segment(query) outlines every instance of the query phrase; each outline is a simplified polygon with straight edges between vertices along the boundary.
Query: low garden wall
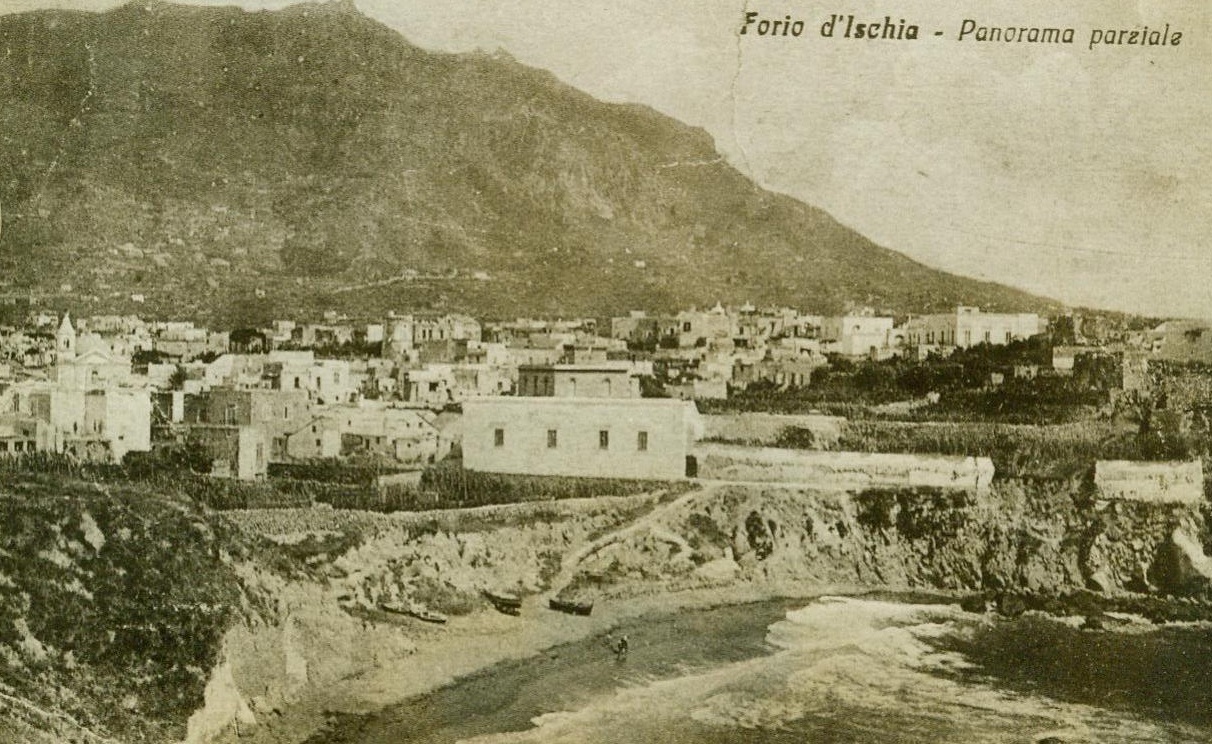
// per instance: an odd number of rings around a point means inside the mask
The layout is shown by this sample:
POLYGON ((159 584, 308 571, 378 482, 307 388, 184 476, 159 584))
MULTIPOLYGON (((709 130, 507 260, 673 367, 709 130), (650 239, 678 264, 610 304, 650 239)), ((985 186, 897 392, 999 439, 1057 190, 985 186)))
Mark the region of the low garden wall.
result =
POLYGON ((987 489, 995 476, 991 458, 932 455, 816 451, 710 444, 701 444, 695 448, 699 479, 715 480, 793 483, 829 488, 908 487, 929 487, 978 491, 987 489))

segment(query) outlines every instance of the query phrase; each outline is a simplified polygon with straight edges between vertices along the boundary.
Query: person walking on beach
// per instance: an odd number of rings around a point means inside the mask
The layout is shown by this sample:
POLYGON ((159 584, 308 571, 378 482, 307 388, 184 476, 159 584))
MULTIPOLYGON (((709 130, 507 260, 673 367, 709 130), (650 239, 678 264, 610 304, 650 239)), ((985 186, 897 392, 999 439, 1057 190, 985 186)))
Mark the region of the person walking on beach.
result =
POLYGON ((629 650, 629 644, 627 636, 623 634, 618 641, 615 647, 615 653, 618 658, 622 658, 626 656, 629 650))

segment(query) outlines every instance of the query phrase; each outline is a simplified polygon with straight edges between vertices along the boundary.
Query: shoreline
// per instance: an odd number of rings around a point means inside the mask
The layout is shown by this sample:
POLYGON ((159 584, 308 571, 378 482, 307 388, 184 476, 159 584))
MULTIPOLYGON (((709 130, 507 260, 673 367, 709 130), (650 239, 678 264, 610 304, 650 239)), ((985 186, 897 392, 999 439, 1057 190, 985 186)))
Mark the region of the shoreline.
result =
MULTIPOLYGON (((1036 582, 1033 590, 972 591, 925 588, 942 582, 963 587, 963 579, 950 579, 954 566, 976 566, 991 539, 1010 540, 1003 532, 958 531, 957 544, 937 556, 914 537, 931 527, 957 530, 950 504, 928 501, 902 527, 892 514, 895 504, 786 489, 735 492, 726 488, 678 495, 671 500, 650 496, 605 505, 599 501, 494 508, 487 512, 443 512, 438 526, 410 517, 357 515, 368 540, 332 562, 340 575, 320 574, 300 584, 249 568, 251 582, 279 600, 276 625, 244 632, 242 643, 224 644, 224 658, 240 667, 228 691, 240 699, 235 706, 218 701, 215 724, 231 726, 212 741, 223 743, 321 744, 356 716, 368 716, 440 689, 505 662, 531 659, 554 647, 606 634, 626 621, 754 602, 781 600, 806 602, 821 595, 920 594, 984 611, 992 602, 1000 614, 1013 617, 1027 610, 1099 618, 1107 611, 1160 603, 1158 614, 1169 616, 1198 611, 1163 599, 1118 598, 1077 588, 1064 554, 1051 549, 990 566, 993 576, 1012 586, 1021 570, 1036 582), (457 583, 463 592, 484 584, 546 590, 524 597, 520 616, 503 615, 482 604, 468 615, 452 615, 443 627, 408 618, 337 609, 343 598, 374 608, 387 583, 415 582, 418 578, 457 583), (546 601, 576 578, 574 569, 594 578, 595 606, 591 617, 549 611, 546 601), (718 561, 727 571, 695 568, 695 557, 718 561), (246 700, 253 715, 239 718, 246 700)), ((1005 494, 1008 503, 975 503, 960 524, 983 524, 1007 511, 1020 520, 1023 499, 1056 495, 1018 489, 1005 494)), ((1122 575, 1140 549, 1116 552, 1104 547, 1093 565, 1122 575)), ((332 514, 308 510, 287 526, 303 532, 332 521, 332 514)), ((1064 537, 1053 510, 1036 516, 1042 534, 1064 537)), ((239 521, 246 530, 266 531, 277 524, 254 513, 239 521)))
POLYGON ((411 653, 377 658, 374 667, 318 689, 309 687, 299 698, 269 713, 258 713, 256 726, 235 725, 213 741, 217 744, 302 744, 323 733, 328 725, 342 717, 374 714, 418 696, 431 693, 504 662, 521 660, 542 654, 552 648, 609 632, 620 624, 646 616, 665 616, 683 611, 699 611, 724 606, 776 600, 805 601, 824 595, 837 594, 854 595, 893 589, 885 586, 817 585, 775 581, 719 587, 653 591, 620 598, 599 601, 590 617, 577 617, 546 609, 547 594, 533 595, 524 599, 521 616, 508 616, 489 609, 450 619, 446 626, 425 625, 419 621, 396 622, 416 645, 411 653))
MULTIPOLYGON (((599 600, 591 617, 573 616, 547 609, 548 592, 525 597, 520 616, 505 615, 488 608, 463 616, 451 617, 447 625, 437 626, 408 618, 365 622, 394 626, 415 645, 410 653, 377 656, 373 667, 321 687, 308 686, 298 698, 269 712, 258 712, 256 726, 233 726, 212 741, 218 744, 320 744, 327 733, 337 730, 352 717, 370 716, 474 677, 503 663, 541 656, 550 649, 612 632, 618 626, 646 617, 657 619, 683 612, 699 612, 721 607, 782 600, 807 603, 822 596, 921 595, 921 600, 960 603, 972 593, 881 585, 831 584, 806 584, 802 582, 770 580, 718 586, 677 589, 653 585, 628 596, 599 600)), ((1058 619, 1082 616, 1071 612, 1055 613, 1038 607, 1030 610, 1058 619)))

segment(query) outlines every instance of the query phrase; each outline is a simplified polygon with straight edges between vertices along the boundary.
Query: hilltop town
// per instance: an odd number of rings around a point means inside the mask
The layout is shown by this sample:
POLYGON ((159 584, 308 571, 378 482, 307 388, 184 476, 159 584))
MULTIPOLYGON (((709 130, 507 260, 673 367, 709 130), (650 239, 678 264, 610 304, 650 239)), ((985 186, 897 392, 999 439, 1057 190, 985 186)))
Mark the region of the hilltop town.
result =
POLYGON ((393 314, 375 320, 328 316, 319 322, 280 320, 265 328, 214 331, 190 322, 146 322, 135 316, 74 317, 34 312, 24 325, 2 329, 3 412, 0 417, 0 454, 59 453, 81 461, 114 463, 185 446, 197 455, 190 466, 209 475, 245 479, 265 478, 273 465, 329 460, 370 463, 384 470, 415 470, 463 451, 477 458, 492 421, 539 428, 548 445, 522 459, 515 453, 487 468, 547 475, 680 476, 689 441, 682 434, 656 437, 660 424, 631 450, 665 451, 677 462, 645 471, 633 457, 592 463, 568 454, 574 442, 529 418, 547 410, 558 419, 602 422, 664 415, 658 411, 761 411, 807 414, 863 404, 861 417, 964 419, 949 403, 1000 389, 1070 389, 1073 402, 1109 403, 1115 395, 1149 390, 1149 362, 1204 360, 1212 351, 1198 327, 1174 320, 1148 329, 1101 317, 1000 314, 963 306, 950 313, 897 318, 868 310, 835 317, 807 315, 790 308, 716 307, 662 316, 636 312, 604 322, 589 318, 482 321, 463 314, 393 314))
POLYGON ((884 588, 940 590, 1011 615, 1028 607, 1099 618, 1104 610, 1131 609, 1159 618, 1203 618, 1212 578, 1202 546, 1212 403, 1212 332, 1196 323, 1093 314, 1005 314, 963 306, 930 316, 856 311, 833 317, 748 305, 602 318, 482 320, 458 312, 282 320, 260 327, 216 330, 191 322, 32 311, 0 331, 0 463, 6 507, 0 623, 13 630, 0 643, 8 665, 0 676, 0 738, 41 743, 100 732, 133 740, 302 741, 325 730, 323 711, 382 707, 500 660, 606 630, 644 612, 782 596, 884 588), (68 621, 64 606, 72 606, 87 622, 68 621))

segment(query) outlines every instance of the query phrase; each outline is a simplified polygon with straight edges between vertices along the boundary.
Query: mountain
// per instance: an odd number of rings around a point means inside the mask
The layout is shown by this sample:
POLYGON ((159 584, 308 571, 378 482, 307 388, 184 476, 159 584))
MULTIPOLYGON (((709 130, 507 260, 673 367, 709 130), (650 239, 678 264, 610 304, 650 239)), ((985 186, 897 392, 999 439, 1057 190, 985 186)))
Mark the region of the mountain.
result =
POLYGON ((1012 289, 936 271, 873 243, 811 206, 762 189, 723 160, 706 133, 640 106, 602 103, 503 54, 441 54, 421 50, 345 2, 301 5, 270 13, 138 2, 99 14, 46 10, 0 17, 0 274, 9 293, 30 288, 78 312, 131 312, 164 317, 196 316, 227 325, 332 309, 371 314, 391 309, 457 309, 488 316, 603 314, 745 301, 786 304, 831 313, 851 303, 908 312, 948 309, 959 303, 1005 310, 1046 309, 1052 303, 1012 289))

